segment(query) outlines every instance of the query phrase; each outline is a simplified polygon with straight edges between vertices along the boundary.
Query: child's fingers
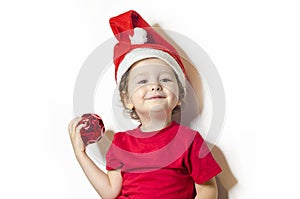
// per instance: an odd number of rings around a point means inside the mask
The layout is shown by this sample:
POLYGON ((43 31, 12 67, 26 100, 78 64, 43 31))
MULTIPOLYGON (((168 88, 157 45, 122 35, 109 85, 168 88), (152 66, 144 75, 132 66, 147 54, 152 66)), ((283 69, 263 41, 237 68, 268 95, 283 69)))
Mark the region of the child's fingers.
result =
POLYGON ((76 129, 76 134, 79 134, 82 127, 83 129, 83 127, 87 125, 85 124, 81 124, 77 126, 76 129))
MULTIPOLYGON (((85 151, 85 148, 84 143, 81 137, 80 130, 82 128, 87 125, 85 124, 82 124, 78 125, 70 135, 71 140, 73 147, 73 148, 76 154, 76 150, 77 152, 81 152, 85 151)), ((76 122, 75 120, 74 122, 76 122)))
POLYGON ((72 124, 74 120, 73 118, 68 125, 68 132, 71 133, 71 130, 72 124))
POLYGON ((83 119, 80 117, 76 117, 70 122, 68 126, 69 132, 69 134, 73 148, 75 152, 75 153, 80 152, 84 152, 85 150, 85 146, 83 141, 81 137, 80 131, 86 124, 77 124, 83 119))
POLYGON ((75 132, 76 127, 82 118, 81 117, 77 117, 73 119, 70 126, 70 133, 73 132, 75 132))
POLYGON ((82 129, 85 125, 86 127, 86 124, 81 124, 77 126, 76 127, 76 128, 70 132, 71 141, 72 140, 76 140, 80 137, 81 137, 80 133, 81 127, 82 129))

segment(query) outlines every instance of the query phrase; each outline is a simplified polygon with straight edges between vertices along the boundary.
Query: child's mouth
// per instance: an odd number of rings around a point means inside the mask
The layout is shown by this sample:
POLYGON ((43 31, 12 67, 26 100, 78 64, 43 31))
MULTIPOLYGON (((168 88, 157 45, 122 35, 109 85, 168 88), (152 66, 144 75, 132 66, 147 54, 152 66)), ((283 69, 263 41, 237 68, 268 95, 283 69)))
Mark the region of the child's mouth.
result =
POLYGON ((150 100, 159 99, 164 99, 166 97, 162 96, 151 96, 153 97, 146 98, 146 100, 150 100))

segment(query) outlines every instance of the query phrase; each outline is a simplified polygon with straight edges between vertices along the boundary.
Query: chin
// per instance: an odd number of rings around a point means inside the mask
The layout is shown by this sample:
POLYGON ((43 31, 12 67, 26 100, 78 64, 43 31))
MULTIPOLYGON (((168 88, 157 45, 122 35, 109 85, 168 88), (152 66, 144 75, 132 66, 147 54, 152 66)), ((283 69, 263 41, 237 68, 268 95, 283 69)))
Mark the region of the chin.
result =
POLYGON ((153 104, 149 110, 149 112, 158 112, 156 111, 162 112, 160 111, 166 112, 166 111, 165 107, 161 104, 155 104, 154 106, 153 104))
POLYGON ((149 108, 148 113, 149 115, 153 115, 166 117, 168 116, 168 114, 172 115, 172 109, 170 109, 170 110, 161 104, 159 104, 151 106, 151 108, 149 108))

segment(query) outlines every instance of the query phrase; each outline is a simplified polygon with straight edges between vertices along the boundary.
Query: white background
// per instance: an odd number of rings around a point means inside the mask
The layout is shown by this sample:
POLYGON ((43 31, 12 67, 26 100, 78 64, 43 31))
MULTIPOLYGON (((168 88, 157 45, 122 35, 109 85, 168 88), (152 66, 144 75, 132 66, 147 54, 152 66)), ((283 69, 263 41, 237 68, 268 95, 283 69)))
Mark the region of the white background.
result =
POLYGON ((108 18, 134 8, 151 24, 158 23, 161 27, 182 33, 198 43, 207 53, 216 65, 224 85, 226 97, 226 119, 221 138, 217 144, 224 154, 238 183, 229 193, 229 199, 278 198, 300 198, 300 191, 298 187, 300 176, 298 169, 300 165, 299 156, 299 124, 300 98, 299 89, 300 15, 298 2, 294 0, 236 0, 176 1, 148 0, 98 1, 94 0, 58 1, 0 1, 0 65, 1 109, 0 179, 1 185, 0 198, 79 198, 99 198, 85 177, 73 154, 66 127, 73 116, 73 91, 78 73, 83 63, 90 53, 105 40, 113 36, 108 23, 108 18))

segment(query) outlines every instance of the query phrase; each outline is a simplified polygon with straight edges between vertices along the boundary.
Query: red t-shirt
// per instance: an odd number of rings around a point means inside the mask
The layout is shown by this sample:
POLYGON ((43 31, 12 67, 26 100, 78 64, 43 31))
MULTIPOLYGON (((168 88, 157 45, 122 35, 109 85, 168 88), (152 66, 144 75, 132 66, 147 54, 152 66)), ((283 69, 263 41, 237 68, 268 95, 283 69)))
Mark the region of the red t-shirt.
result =
POLYGON ((106 166, 107 170, 111 170, 120 169, 123 180, 121 194, 116 198, 121 199, 148 199, 158 198, 171 199, 173 198, 190 199, 195 197, 195 183, 201 184, 207 181, 221 172, 221 169, 214 159, 202 137, 198 132, 184 126, 180 125, 173 121, 169 126, 159 131, 149 132, 143 132, 138 128, 124 132, 116 133, 106 156, 106 166))

